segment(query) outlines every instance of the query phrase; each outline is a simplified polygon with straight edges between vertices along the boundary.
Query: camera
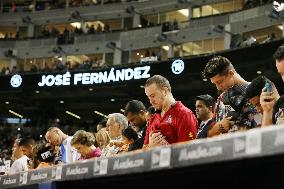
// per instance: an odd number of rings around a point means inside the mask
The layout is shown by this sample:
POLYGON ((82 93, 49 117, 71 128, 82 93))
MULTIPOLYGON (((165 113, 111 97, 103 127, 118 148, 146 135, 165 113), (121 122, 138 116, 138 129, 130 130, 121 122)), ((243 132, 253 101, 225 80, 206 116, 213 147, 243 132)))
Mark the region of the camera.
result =
POLYGON ((223 102, 226 107, 226 117, 232 117, 231 120, 235 122, 235 125, 240 126, 244 125, 243 121, 244 122, 246 120, 244 115, 246 114, 243 112, 244 108, 247 103, 247 99, 246 99, 243 91, 246 91, 241 89, 242 86, 238 86, 236 85, 229 89, 228 90, 228 91, 223 94, 223 102))

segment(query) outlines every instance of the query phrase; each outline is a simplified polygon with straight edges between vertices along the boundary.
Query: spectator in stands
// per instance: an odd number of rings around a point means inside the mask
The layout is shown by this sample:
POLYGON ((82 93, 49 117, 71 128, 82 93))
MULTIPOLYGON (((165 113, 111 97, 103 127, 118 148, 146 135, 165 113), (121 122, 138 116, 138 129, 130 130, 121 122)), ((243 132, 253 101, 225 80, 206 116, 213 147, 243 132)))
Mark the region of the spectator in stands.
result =
POLYGON ((256 38, 252 35, 251 35, 245 40, 244 40, 242 45, 243 47, 247 47, 248 46, 249 47, 256 44, 257 43, 256 38))
POLYGON ((32 152, 34 145, 35 147, 35 143, 34 139, 28 138, 24 138, 20 140, 19 145, 23 154, 23 155, 19 160, 22 164, 19 166, 26 170, 27 171, 28 169, 32 169, 34 168, 33 161, 33 150, 32 152))
POLYGON ((149 100, 152 105, 157 111, 152 117, 148 124, 144 143, 144 147, 148 147, 150 148, 161 145, 187 141, 195 139, 196 137, 198 127, 198 123, 196 118, 192 111, 183 105, 180 101, 176 101, 173 96, 171 92, 171 87, 169 81, 164 77, 159 75, 155 75, 148 79, 145 84, 145 93, 149 100))
POLYGON ((215 105, 215 101, 213 97, 207 94, 203 95, 200 95, 196 97, 196 101, 195 105, 196 109, 195 108, 196 114, 196 116, 201 122, 199 126, 197 134, 197 138, 205 138, 207 137, 207 133, 209 129, 212 122, 213 113, 215 105))
POLYGON ((17 12, 17 7, 15 3, 16 2, 12 2, 11 7, 11 11, 13 12, 17 12))
POLYGON ((7 66, 5 70, 5 75, 9 75, 10 73, 10 68, 7 66))
POLYGON ((124 144, 121 149, 121 150, 126 152, 135 150, 140 149, 142 148, 143 144, 141 146, 141 143, 135 141, 139 140, 138 134, 134 128, 130 127, 126 127, 122 132, 122 143, 124 144))
POLYGON ((56 161, 56 155, 55 151, 53 147, 45 143, 41 143, 36 145, 35 146, 33 150, 34 158, 34 164, 35 169, 39 169, 49 167, 53 165, 59 164, 58 163, 58 161, 56 161))
POLYGON ((209 137, 229 132, 233 132, 239 130, 243 130, 253 128, 256 126, 251 124, 247 116, 248 116, 246 111, 251 110, 257 110, 250 104, 249 104, 245 98, 245 92, 247 87, 249 83, 242 78, 236 71, 230 61, 226 58, 221 56, 217 56, 209 60, 206 65, 203 72, 203 77, 209 80, 210 79, 213 84, 215 84, 217 89, 222 92, 218 98, 214 112, 213 123, 207 134, 209 137))
POLYGON ((95 138, 95 137, 92 133, 84 131, 85 130, 78 130, 73 136, 71 143, 72 147, 73 147, 81 154, 81 158, 79 159, 88 159, 101 156, 101 149, 97 147, 94 145, 96 141, 95 138))
POLYGON ((45 135, 45 138, 51 145, 60 147, 60 151, 59 155, 62 162, 65 163, 71 163, 77 161, 79 158, 80 157, 78 153, 72 149, 71 144, 72 137, 67 135, 60 130, 59 128, 55 127, 50 127, 47 131, 45 135))
POLYGON ((277 90, 273 82, 268 79, 268 78, 264 76, 260 76, 256 78, 252 80, 252 81, 249 85, 246 90, 246 96, 249 100, 252 105, 254 105, 259 113, 254 116, 254 119, 259 127, 260 125, 261 127, 262 123, 263 109, 260 103, 260 96, 262 92, 262 90, 265 86, 266 82, 269 82, 271 86, 271 88, 274 94, 275 94, 276 100, 278 100, 280 96, 279 95, 277 90))
POLYGON ((101 33, 103 29, 102 28, 101 24, 99 23, 96 30, 98 33, 101 33))
POLYGON ((27 163, 29 159, 26 155, 23 155, 23 153, 19 145, 20 141, 20 139, 16 139, 13 146, 12 159, 14 161, 11 166, 10 171, 9 169, 8 174, 14 174, 23 171, 27 171, 28 169, 28 165, 27 163))
POLYGON ((146 122, 148 123, 155 112, 155 108, 153 106, 149 106, 147 109, 145 116, 146 122))
POLYGON ((107 22, 104 26, 104 32, 110 32, 110 27, 108 23, 107 22))
POLYGON ((63 32, 64 44, 68 44, 70 40, 70 33, 68 29, 67 28, 66 26, 63 32))
POLYGON ((275 60, 276 66, 278 72, 282 78, 282 79, 284 83, 284 45, 280 46, 279 46, 276 52, 275 52, 273 56, 275 60))
POLYGON ((94 34, 95 32, 94 24, 92 24, 89 29, 89 34, 94 34))
POLYGON ((137 149, 141 149, 141 147, 136 145, 135 142, 138 138, 138 135, 136 131, 133 127, 129 126, 123 130, 122 133, 122 141, 112 141, 110 144, 110 146, 114 145, 118 147, 120 147, 119 150, 119 152, 125 152, 132 151, 137 149))
POLYGON ((173 22, 173 30, 179 30, 179 28, 178 23, 176 17, 173 22))
POLYGON ((127 118, 128 121, 132 127, 134 127, 138 134, 139 139, 137 140, 135 140, 135 146, 138 148, 142 148, 143 146, 146 133, 146 127, 147 123, 146 118, 146 108, 142 102, 137 100, 132 100, 128 102, 125 108, 125 112, 124 113, 127 118))
MULTIPOLYGON (((280 97, 277 91, 272 86, 272 91, 270 92, 266 92, 266 87, 264 87, 260 96, 260 103, 263 110, 263 115, 262 126, 268 126, 274 124, 283 124, 284 122, 284 96, 280 97)), ((278 71, 278 72, 281 76, 283 81, 284 81, 284 46, 280 46, 274 54, 274 58, 276 63, 276 67, 278 71)))
POLYGON ((261 42, 264 43, 270 42, 276 39, 276 36, 274 32, 269 35, 267 37, 264 41, 261 42))
POLYGON ((99 130, 96 134, 96 141, 101 150, 104 151, 104 150, 109 143, 110 141, 110 137, 108 131, 107 132, 106 128, 103 128, 99 130))
POLYGON ((103 118, 97 125, 97 132, 103 128, 106 128, 107 119, 105 118, 103 118))
MULTIPOLYGON (((111 142, 120 141, 122 141, 122 130, 126 128, 127 126, 127 120, 125 116, 119 113, 113 113, 108 116, 107 126, 111 140, 111 142)), ((102 154, 102 156, 108 157, 117 154, 120 148, 114 145, 112 146, 108 145, 104 150, 102 154)))

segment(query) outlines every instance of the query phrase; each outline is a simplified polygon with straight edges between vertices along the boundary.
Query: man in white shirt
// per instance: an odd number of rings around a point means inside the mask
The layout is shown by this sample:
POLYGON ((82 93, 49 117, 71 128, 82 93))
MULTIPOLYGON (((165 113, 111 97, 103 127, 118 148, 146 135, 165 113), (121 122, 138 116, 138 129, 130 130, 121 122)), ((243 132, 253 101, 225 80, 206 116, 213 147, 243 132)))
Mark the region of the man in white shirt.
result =
POLYGON ((8 174, 12 174, 23 171, 28 171, 28 170, 33 168, 31 163, 30 158, 32 158, 32 151, 34 144, 35 146, 35 142, 33 139, 29 138, 24 138, 20 140, 16 140, 14 145, 13 152, 13 156, 15 159, 18 158, 17 160, 15 160, 10 169, 8 173, 8 174))
POLYGON ((63 163, 71 163, 76 161, 79 160, 80 156, 80 154, 79 154, 72 148, 70 143, 73 137, 71 136, 69 136, 62 132, 59 128, 55 127, 50 127, 47 131, 45 135, 45 139, 52 145, 54 146, 58 146, 60 151, 59 156, 60 154, 60 158, 63 163))
POLYGON ((8 174, 14 174, 18 172, 25 171, 29 170, 28 169, 28 165, 27 163, 28 161, 28 157, 24 155, 23 154, 19 145, 20 141, 20 139, 16 139, 13 146, 12 160, 14 161, 9 171, 8 170, 8 174))

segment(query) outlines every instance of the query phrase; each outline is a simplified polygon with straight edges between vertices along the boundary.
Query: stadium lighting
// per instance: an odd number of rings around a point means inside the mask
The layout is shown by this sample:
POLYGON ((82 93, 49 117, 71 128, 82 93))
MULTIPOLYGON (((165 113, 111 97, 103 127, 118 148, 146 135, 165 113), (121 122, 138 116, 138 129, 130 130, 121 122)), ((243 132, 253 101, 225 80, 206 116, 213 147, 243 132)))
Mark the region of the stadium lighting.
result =
POLYGON ((20 118, 22 118, 24 117, 20 114, 14 111, 10 110, 9 111, 10 113, 20 118))
POLYGON ((107 117, 106 118, 108 117, 104 114, 98 111, 95 111, 93 112, 103 117, 107 117))
POLYGON ((81 117, 77 115, 76 114, 69 111, 66 111, 66 115, 67 114, 74 117, 78 119, 81 119, 81 117))

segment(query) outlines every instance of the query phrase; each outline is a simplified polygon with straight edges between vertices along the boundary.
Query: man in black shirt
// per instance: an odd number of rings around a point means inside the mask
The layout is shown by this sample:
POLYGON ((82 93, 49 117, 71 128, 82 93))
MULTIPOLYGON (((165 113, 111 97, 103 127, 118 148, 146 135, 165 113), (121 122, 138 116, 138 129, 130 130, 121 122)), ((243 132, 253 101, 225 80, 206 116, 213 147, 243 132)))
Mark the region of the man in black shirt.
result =
POLYGON ((142 102, 137 100, 132 100, 128 102, 125 108, 125 112, 124 113, 127 118, 128 121, 131 126, 134 127, 138 134, 138 139, 133 143, 132 148, 133 149, 128 149, 129 151, 137 149, 141 149, 143 147, 145 135, 146 133, 146 127, 147 123, 145 115, 147 110, 146 109, 146 108, 142 102))

